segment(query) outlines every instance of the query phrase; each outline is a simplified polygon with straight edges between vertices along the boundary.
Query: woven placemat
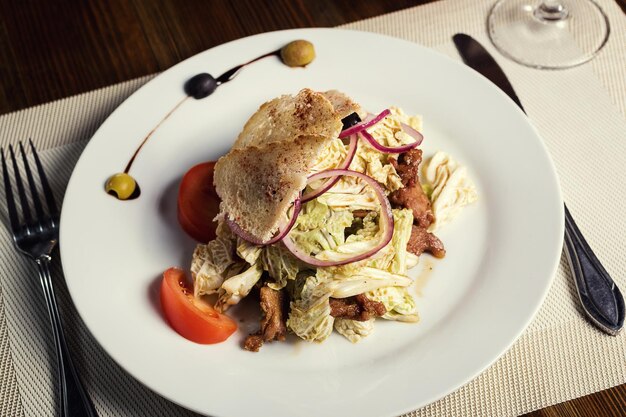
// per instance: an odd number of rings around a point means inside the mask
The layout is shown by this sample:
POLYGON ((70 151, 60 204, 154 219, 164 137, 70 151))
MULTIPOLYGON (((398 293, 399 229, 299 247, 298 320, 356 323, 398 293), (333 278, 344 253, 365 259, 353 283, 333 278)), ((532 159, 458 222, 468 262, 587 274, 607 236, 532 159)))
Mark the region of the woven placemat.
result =
MULTIPOLYGON (((444 1, 354 23, 343 27, 387 34, 424 44, 458 59, 450 38, 453 33, 461 31, 471 34, 492 50, 514 85, 530 117, 541 133, 557 165, 565 198, 579 225, 603 263, 622 289, 626 289, 626 259, 621 256, 625 250, 626 219, 620 215, 626 202, 623 192, 626 187, 626 140, 626 18, 612 0, 598 1, 611 18, 612 30, 609 42, 597 58, 581 67, 565 71, 540 71, 521 67, 505 59, 494 51, 485 35, 485 19, 492 1, 444 1)), ((473 381, 441 400, 407 415, 414 416, 513 416, 617 385, 626 382, 626 336, 607 337, 589 325, 582 316, 567 266, 562 260, 549 295, 534 321, 511 349, 490 368, 473 381)), ((0 227, 0 416, 54 416, 55 399, 54 356, 46 311, 38 284, 30 278, 35 272, 33 267, 15 254, 5 227, 0 227)), ((31 137, 40 150, 47 171, 52 172, 53 186, 60 202, 71 171, 85 144, 112 110, 148 80, 150 76, 0 117, 0 147, 31 137)), ((71 348, 100 416, 190 416, 194 414, 163 399, 138 383, 111 360, 90 335, 74 311, 64 284, 59 281, 57 288, 71 348)), ((6 224, 4 201, 0 201, 1 220, 6 224)), ((61 277, 59 264, 52 273, 61 277)))

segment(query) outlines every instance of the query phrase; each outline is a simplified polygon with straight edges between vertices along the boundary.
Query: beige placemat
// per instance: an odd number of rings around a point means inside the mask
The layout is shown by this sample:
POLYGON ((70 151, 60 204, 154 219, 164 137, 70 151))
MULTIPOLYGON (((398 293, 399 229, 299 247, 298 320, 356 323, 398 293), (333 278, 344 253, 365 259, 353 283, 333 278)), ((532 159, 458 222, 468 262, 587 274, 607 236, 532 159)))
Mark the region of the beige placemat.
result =
MULTIPOLYGON (((626 187, 626 69, 626 19, 613 0, 599 2, 608 13, 612 24, 611 39, 601 54, 589 64, 567 71, 540 71, 520 67, 494 53, 514 85, 532 120, 542 134, 557 165, 565 198, 577 221, 601 260, 622 289, 626 289, 626 259, 620 255, 625 252, 626 220, 622 214, 626 201, 623 191, 626 187)), ((534 321, 510 351, 479 377, 449 396, 408 416, 514 416, 626 382, 626 336, 610 337, 600 334, 582 318, 568 269, 562 261, 547 299, 534 321)), ((15 253, 5 227, 0 227, 0 416, 49 416, 54 414, 54 372, 47 316, 38 284, 30 278, 36 271, 15 253)), ((60 201, 71 171, 85 144, 109 113, 123 100, 151 77, 139 79, 0 117, 0 147, 30 136, 37 143, 47 170, 53 173, 53 186, 60 201)), ((74 311, 63 282, 56 285, 71 347, 75 354, 75 359, 101 416, 187 416, 196 415, 157 396, 129 376, 114 363, 91 337, 74 311)), ((350 24, 346 28, 379 32, 424 44, 458 59, 450 40, 451 34, 461 31, 474 35, 487 47, 491 47, 484 33, 486 15, 492 1, 457 0, 440 2, 350 24)), ((0 207, 2 222, 7 223, 3 198, 0 207)), ((52 274, 61 276, 58 264, 52 274)))

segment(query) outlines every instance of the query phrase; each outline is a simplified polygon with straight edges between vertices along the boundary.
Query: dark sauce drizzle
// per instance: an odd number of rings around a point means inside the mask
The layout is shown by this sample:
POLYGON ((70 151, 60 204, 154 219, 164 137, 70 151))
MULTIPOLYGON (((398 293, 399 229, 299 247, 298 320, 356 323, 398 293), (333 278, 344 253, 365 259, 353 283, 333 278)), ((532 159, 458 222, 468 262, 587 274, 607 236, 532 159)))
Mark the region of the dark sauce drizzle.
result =
MULTIPOLYGON (((228 70, 215 79, 215 88, 234 79, 244 67, 265 58, 272 56, 276 56, 280 58, 280 49, 279 49, 260 56, 254 59, 234 67, 228 70)), ((128 174, 136 158, 143 147, 158 128, 191 96, 187 95, 174 106, 158 123, 144 138, 129 160, 123 172, 128 174)), ((137 184, 135 190, 129 199, 137 198, 140 194, 138 185, 137 184)))
POLYGON ((239 72, 242 69, 246 66, 258 61, 267 57, 274 56, 280 57, 281 50, 279 49, 260 56, 254 59, 243 64, 237 66, 225 72, 216 79, 218 86, 227 82, 231 81, 239 72))
POLYGON ((132 165, 138 154, 142 148, 155 131, 187 100, 190 96, 186 96, 175 105, 175 107, 170 110, 158 123, 145 137, 137 148, 125 167, 124 172, 126 174, 129 172, 132 165))

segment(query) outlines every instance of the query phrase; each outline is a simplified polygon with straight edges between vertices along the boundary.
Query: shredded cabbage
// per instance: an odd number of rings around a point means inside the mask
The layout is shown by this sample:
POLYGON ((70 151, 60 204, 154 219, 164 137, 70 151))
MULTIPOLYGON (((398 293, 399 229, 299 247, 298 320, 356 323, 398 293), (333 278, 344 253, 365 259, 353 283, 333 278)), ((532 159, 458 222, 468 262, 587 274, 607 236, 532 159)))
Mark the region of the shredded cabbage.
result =
POLYGON ((213 263, 206 245, 200 245, 197 245, 192 256, 191 271, 194 282, 194 295, 199 296, 205 294, 211 294, 217 291, 224 280, 224 278, 218 270, 217 266, 213 263))
POLYGON ((419 262, 419 256, 407 251, 406 256, 406 265, 408 269, 410 269, 416 266, 419 262))
POLYGON ((194 294, 197 296, 215 293, 219 289, 223 282, 228 276, 228 270, 238 266, 240 262, 235 253, 234 239, 228 226, 224 223, 220 223, 217 228, 217 238, 204 245, 200 244, 196 246, 192 257, 191 270, 194 283, 194 294))
POLYGON ((215 307, 219 311, 225 311, 231 306, 236 304, 243 298, 248 295, 251 290, 260 278, 262 274, 262 270, 259 265, 254 265, 243 272, 227 279, 223 282, 219 290, 218 300, 215 307))
POLYGON ((350 166, 350 169, 364 173, 373 178, 384 186, 387 191, 394 191, 402 187, 402 182, 394 167, 388 161, 388 155, 380 152, 365 143, 362 139, 358 145, 355 156, 350 166))
POLYGON ((390 320, 409 322, 418 322, 419 318, 414 298, 409 293, 406 287, 389 286, 376 289, 369 292, 366 295, 369 299, 383 303, 387 311, 387 313, 381 317, 390 320))
POLYGON ((378 210, 380 204, 376 196, 372 190, 367 189, 360 194, 344 193, 339 193, 333 192, 331 187, 331 189, 317 198, 317 200, 334 209, 351 210, 378 210))
POLYGON ((336 331, 347 338, 350 342, 355 343, 359 342, 363 338, 369 335, 373 332, 375 319, 374 318, 364 321, 359 321, 341 318, 336 318, 334 325, 336 331))
POLYGON ((322 283, 326 279, 317 275, 307 278, 300 294, 300 298, 291 302, 289 316, 287 322, 288 328, 304 340, 320 342, 324 341, 331 333, 333 329, 334 317, 331 316, 331 310, 329 302, 330 294, 326 289, 322 283))
POLYGON ((355 255, 369 250, 373 248, 377 245, 380 238, 380 230, 378 224, 375 220, 379 215, 375 212, 369 212, 361 221, 361 227, 353 234, 346 239, 344 244, 335 247, 326 249, 316 254, 316 258, 323 260, 339 261, 351 258, 355 255))
POLYGON ((329 292, 333 298, 344 298, 368 292, 382 287, 395 286, 406 287, 411 285, 412 281, 409 277, 370 267, 362 267, 352 271, 347 275, 341 274, 346 270, 342 268, 318 268, 317 275, 323 279, 322 287, 324 292, 329 292))
MULTIPOLYGON (((379 152, 362 141, 360 141, 354 158, 349 169, 365 173, 375 179, 383 185, 387 192, 392 192, 402 187, 402 182, 394 167, 389 162, 389 155, 379 152)), ((390 107, 391 114, 375 126, 367 131, 373 136, 375 140, 385 146, 396 147, 408 144, 416 141, 411 136, 403 132, 400 124, 404 123, 419 131, 423 130, 420 116, 410 116, 404 113, 400 108, 394 107, 390 107)))
POLYGON ((318 156, 311 169, 311 173, 314 173, 338 167, 345 159, 347 155, 347 148, 341 139, 337 138, 332 140, 327 148, 318 156))
POLYGON ((251 265, 255 264, 262 251, 262 248, 251 243, 237 236, 237 244, 236 251, 237 255, 251 265))
POLYGON ((317 229, 324 227, 330 215, 330 210, 328 206, 322 202, 315 199, 304 204, 294 226, 295 229, 306 231, 317 229))
POLYGON ((420 116, 412 116, 408 115, 400 108, 393 106, 389 108, 391 114, 369 131, 377 141, 387 146, 396 147, 408 144, 416 141, 410 136, 402 131, 400 123, 404 123, 412 127, 418 131, 422 131, 422 121, 420 116))
POLYGON ((378 216, 378 212, 369 212, 361 221, 361 226, 355 233, 351 235, 346 239, 346 243, 362 242, 363 241, 375 239, 377 237, 379 230, 378 221, 377 223, 378 216))
POLYGON ((290 236, 298 246, 308 253, 315 254, 325 250, 332 250, 343 244, 345 240, 345 229, 351 226, 354 218, 351 211, 345 210, 332 210, 325 204, 315 199, 305 204, 301 213, 296 221, 294 228, 290 233, 290 236))
POLYGON ((300 263, 282 243, 275 244, 263 247, 259 260, 262 269, 268 272, 269 275, 275 282, 268 282, 267 285, 274 290, 280 290, 286 286, 288 280, 294 280, 300 270, 300 263))
POLYGON ((430 197, 433 213, 435 220, 429 227, 429 231, 434 231, 457 216, 463 207, 472 203, 478 199, 477 192, 474 184, 469 177, 467 171, 466 167, 461 165, 446 153, 440 151, 428 160, 424 170, 426 183, 432 191, 430 193, 430 197))
POLYGON ((393 260, 390 266, 390 272, 406 275, 408 270, 407 257, 407 245, 410 238, 413 222, 413 215, 411 210, 407 209, 393 209, 394 223, 394 230, 391 245, 393 245, 395 252, 393 260))

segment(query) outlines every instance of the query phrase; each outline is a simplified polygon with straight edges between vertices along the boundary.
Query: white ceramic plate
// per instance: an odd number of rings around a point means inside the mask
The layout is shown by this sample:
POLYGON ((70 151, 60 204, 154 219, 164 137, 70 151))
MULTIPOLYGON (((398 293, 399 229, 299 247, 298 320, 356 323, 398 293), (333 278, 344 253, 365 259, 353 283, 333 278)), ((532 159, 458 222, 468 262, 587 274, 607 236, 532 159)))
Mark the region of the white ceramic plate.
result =
POLYGON ((62 260, 68 286, 79 313, 99 343, 129 373, 156 392, 192 410, 215 416, 271 415, 277 417, 333 415, 390 416, 421 407, 457 389, 483 371, 511 346, 533 317, 548 291, 561 252, 563 231, 562 201, 554 167, 540 137, 521 111, 495 86, 468 68, 426 48, 405 41, 367 33, 327 29, 271 32, 222 45, 186 60, 152 80, 122 104, 100 128, 83 153, 70 180, 63 207, 60 237, 62 260), (258 324, 249 318, 229 341, 216 345, 197 345, 179 336, 165 322, 159 310, 158 287, 162 271, 173 265, 188 267, 194 242, 180 231, 175 215, 177 186, 186 169, 199 162, 214 159, 225 153, 249 116, 265 101, 283 93, 295 93, 305 86, 318 90, 341 89, 373 112, 392 105, 423 115, 425 140, 422 147, 426 156, 441 148, 468 166, 481 199, 439 233, 449 252, 443 261, 423 255, 421 265, 414 269, 420 324, 377 321, 375 333, 355 346, 336 334, 321 345, 294 341, 265 345, 258 354, 244 351, 239 344, 258 324), (314 42, 318 58, 306 68, 287 68, 273 56, 246 68, 237 78, 203 100, 188 100, 155 134, 139 156, 131 172, 141 185, 142 197, 123 203, 105 194, 102 187, 108 175, 121 171, 143 136, 183 97, 182 84, 198 72, 209 72, 216 76, 230 68, 300 37, 314 42))

